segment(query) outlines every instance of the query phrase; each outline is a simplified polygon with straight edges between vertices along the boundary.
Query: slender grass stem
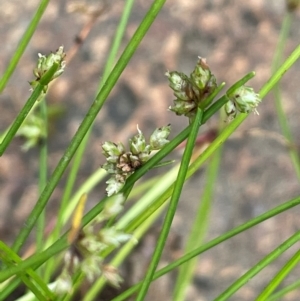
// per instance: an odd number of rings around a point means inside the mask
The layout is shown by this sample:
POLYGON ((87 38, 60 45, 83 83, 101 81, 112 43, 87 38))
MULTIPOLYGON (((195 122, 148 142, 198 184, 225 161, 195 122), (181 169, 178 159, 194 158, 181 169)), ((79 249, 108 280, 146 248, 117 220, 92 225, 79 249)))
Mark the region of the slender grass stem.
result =
MULTIPOLYGON (((42 253, 36 254, 32 257, 26 260, 17 266, 9 269, 3 270, 0 274, 0 281, 3 281, 15 274, 20 269, 25 269, 28 267, 34 266, 36 267, 41 264, 45 261, 52 256, 65 249, 68 245, 66 239, 65 235, 42 253)), ((300 44, 285 62, 278 70, 270 79, 262 89, 260 93, 262 97, 266 95, 283 75, 292 65, 300 56, 300 44)), ((97 204, 94 208, 87 213, 83 219, 83 225, 87 224, 90 221, 102 210, 103 206, 102 204, 97 204)), ((236 127, 246 118, 245 114, 241 115, 236 119, 229 125, 230 129, 227 134, 229 136, 231 131, 236 127)), ((226 137, 223 136, 222 139, 216 139, 213 143, 215 142, 214 149, 218 145, 223 143, 226 137)), ((190 173, 194 172, 192 167, 197 167, 197 165, 203 161, 203 156, 202 155, 197 164, 192 164, 190 173)), ((206 151, 205 157, 208 157, 210 153, 214 153, 212 150, 208 151, 208 149, 213 147, 209 147, 206 151)), ((20 239, 16 242, 22 242, 16 245, 19 249, 22 244, 23 235, 22 236, 22 240, 20 239)), ((188 136, 189 128, 183 131, 188 136)), ((150 162, 154 157, 146 163, 150 163, 150 162)), ((106 200, 104 199, 102 202, 106 200)))
MULTIPOLYGON (((136 246, 136 242, 135 239, 137 240, 141 239, 146 232, 152 226, 154 221, 160 216, 162 212, 165 208, 165 206, 162 206, 159 210, 154 213, 150 218, 144 221, 144 222, 139 228, 135 230, 133 234, 133 238, 124 245, 113 258, 110 262, 111 266, 118 267, 136 246)), ((95 300, 96 296, 100 293, 107 281, 104 277, 100 277, 99 279, 95 281, 91 288, 85 295, 83 301, 90 301, 95 300)))
POLYGON ((290 285, 287 286, 279 291, 275 293, 266 300, 268 301, 283 300, 282 297, 283 297, 294 290, 300 287, 300 280, 298 280, 296 281, 290 285))
MULTIPOLYGON (((267 83, 263 86, 259 93, 261 98, 264 98, 270 91, 279 81, 283 76, 299 58, 300 56, 300 43, 285 61, 270 78, 267 83)), ((236 121, 239 122, 241 121, 236 121)))
MULTIPOLYGON (((45 295, 49 297, 54 298, 54 293, 50 291, 46 283, 38 276, 36 272, 33 271, 34 270, 30 268, 25 272, 27 273, 21 272, 18 275, 24 283, 38 298, 38 300, 48 300, 43 296, 45 295), (40 290, 42 290, 44 294, 42 294, 40 290)), ((0 250, 2 250, 2 252, 0 252, 0 258, 9 266, 14 266, 16 262, 17 263, 23 262, 22 261, 22 259, 7 246, 1 241, 0 242, 0 250)), ((1 300, 4 300, 1 298, 0 296, 1 300)))
MULTIPOLYGON (((207 177, 203 192, 199 200, 199 207, 191 230, 187 240, 184 253, 187 253, 201 246, 207 231, 209 220, 209 215, 212 201, 213 193, 218 173, 221 157, 221 149, 220 147, 212 157, 207 168, 206 177, 207 177)), ((180 267, 178 276, 177 278, 173 296, 173 300, 176 301, 185 300, 185 295, 187 288, 191 281, 195 270, 198 258, 193 258, 188 262, 180 267)))
POLYGON ((111 70, 114 63, 121 44, 129 18, 132 8, 134 1, 135 0, 129 0, 125 2, 123 12, 118 26, 116 30, 116 33, 111 46, 110 49, 109 54, 107 58, 105 66, 101 80, 99 84, 99 92, 100 90, 104 84, 111 70))
MULTIPOLYGON (((299 155, 295 146, 296 144, 293 137, 290 127, 288 123, 288 119, 284 111, 280 89, 279 84, 275 85, 273 90, 276 109, 280 126, 283 134, 285 138, 288 142, 288 149, 291 160, 297 176, 300 182, 300 162, 299 155)), ((275 72, 280 64, 283 54, 285 44, 286 46, 286 41, 288 37, 289 32, 292 21, 292 14, 287 12, 284 17, 278 43, 271 70, 275 72)))
MULTIPOLYGON (((231 230, 208 242, 176 260, 172 263, 161 269, 154 274, 153 281, 164 275, 168 273, 195 257, 214 247, 231 238, 245 231, 266 220, 279 214, 300 204, 300 197, 297 197, 286 202, 251 220, 231 230)), ((111 301, 118 301, 125 300, 139 289, 142 283, 143 282, 139 282, 111 301)))
MULTIPOLYGON (((71 195, 77 176, 89 139, 92 129, 92 125, 80 144, 74 156, 73 162, 68 176, 66 185, 59 208, 57 221, 55 227, 52 234, 52 237, 55 241, 59 236, 62 228, 66 221, 66 211, 70 211, 71 208, 75 208, 79 196, 70 207, 71 195)), ((116 32, 116 34, 105 65, 104 71, 99 84, 99 88, 97 94, 99 93, 108 76, 114 62, 122 40, 128 20, 131 9, 134 1, 132 0, 126 2, 120 22, 116 32)), ((45 270, 45 279, 49 279, 54 268, 54 259, 48 261, 45 270)), ((96 174, 99 174, 97 170, 96 174)))
POLYGON ((268 285, 260 294, 256 299, 256 301, 265 301, 270 295, 279 285, 285 278, 298 264, 300 260, 300 251, 299 249, 277 274, 273 278, 268 285))
MULTIPOLYGON (((300 231, 298 231, 288 239, 277 248, 265 257, 260 261, 252 268, 236 281, 230 286, 221 294, 216 298, 215 297, 214 301, 223 301, 228 300, 229 296, 230 297, 240 288, 252 278, 268 265, 276 259, 289 248, 300 240, 300 231)), ((298 256, 299 258, 299 253, 298 256)))
POLYGON ((111 73, 86 115, 62 157, 59 162, 35 206, 26 221, 24 226, 19 233, 13 245, 13 249, 18 252, 26 240, 41 213, 45 207, 49 199, 62 176, 72 158, 87 132, 91 126, 102 107, 106 99, 137 48, 149 28, 165 2, 165 0, 155 0, 146 15, 130 41, 124 51, 111 73))
MULTIPOLYGON (((127 179, 126 183, 122 191, 126 191, 128 186, 129 187, 132 185, 147 172, 156 165, 168 154, 187 138, 191 130, 191 124, 187 127, 173 139, 167 144, 158 152, 145 164, 127 179)), ((211 117, 213 115, 223 106, 224 106, 228 99, 226 95, 224 95, 208 108, 204 113, 202 121, 202 124, 206 123, 211 117)))
POLYGON ((8 146, 23 122, 31 110, 37 100, 43 91, 44 87, 48 85, 57 69, 58 69, 58 64, 54 63, 53 65, 47 72, 40 80, 39 83, 30 96, 25 105, 19 113, 3 139, 0 144, 0 155, 1 157, 8 146))
POLYGON ((165 219, 163 223, 161 232, 153 255, 144 280, 136 300, 140 301, 144 300, 156 269, 162 254, 171 226, 177 207, 182 190, 185 180, 193 150, 197 136, 199 128, 202 123, 203 113, 202 109, 198 108, 195 118, 193 122, 191 130, 184 153, 181 162, 177 178, 175 183, 173 192, 167 212, 165 219))
MULTIPOLYGON (((40 104, 40 116, 43 121, 44 131, 45 135, 40 143, 39 169, 39 192, 41 193, 45 186, 46 186, 47 180, 48 169, 47 164, 48 155, 47 140, 47 130, 48 126, 47 121, 47 106, 46 101, 47 100, 43 99, 40 104)), ((39 217, 39 219, 37 225, 36 244, 36 248, 37 252, 41 251, 43 249, 44 241, 45 216, 45 210, 43 210, 43 211, 39 217)))
POLYGON ((18 47, 14 53, 14 54, 3 76, 0 81, 0 93, 2 92, 15 69, 19 61, 28 45, 30 40, 34 33, 38 25, 43 14, 44 13, 49 2, 49 0, 41 0, 39 6, 36 11, 34 16, 26 30, 22 38, 19 43, 18 47))
MULTIPOLYGON (((68 178, 66 187, 64 191, 58 216, 58 221, 56 227, 56 233, 61 229, 63 220, 63 215, 68 204, 71 194, 76 178, 82 159, 85 150, 88 142, 91 129, 90 129, 81 143, 75 155, 73 164, 68 178)), ((132 7, 134 0, 131 0, 126 2, 120 22, 117 29, 105 66, 99 85, 98 93, 99 93, 106 80, 111 70, 121 43, 129 17, 132 7)))

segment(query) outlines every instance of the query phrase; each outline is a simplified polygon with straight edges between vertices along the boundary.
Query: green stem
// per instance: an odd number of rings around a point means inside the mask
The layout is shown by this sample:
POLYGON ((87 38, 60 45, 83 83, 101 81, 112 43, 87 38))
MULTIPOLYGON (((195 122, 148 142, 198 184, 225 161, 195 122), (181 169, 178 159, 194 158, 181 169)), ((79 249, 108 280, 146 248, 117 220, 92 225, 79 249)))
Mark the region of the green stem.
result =
MULTIPOLYGON (((190 131, 191 126, 189 126, 184 130, 176 137, 169 143, 143 166, 136 172, 140 174, 135 181, 136 181, 150 169, 165 156, 180 144, 188 135, 190 131), (160 155, 160 154, 164 148, 165 151, 164 156, 160 155)), ((39 254, 37 254, 26 263, 26 265, 29 264, 29 266, 42 264, 45 261, 56 254, 67 248, 68 244, 66 240, 66 233, 57 241, 45 251, 39 254)), ((101 212, 105 203, 108 199, 108 197, 103 199, 83 217, 82 224, 84 226, 88 224, 92 220, 101 212)), ((203 117, 203 122, 206 121, 227 102, 227 97, 222 97, 208 109, 205 113, 203 117)), ((129 184, 132 185, 131 183, 127 184, 126 182, 125 186, 127 191, 129 184)), ((129 179, 135 175, 134 173, 129 179)), ((1 280, 1 272, 0 274, 0 282, 1 280)), ((134 181, 131 182, 134 183, 134 181)))
POLYGON ((300 237, 300 231, 298 231, 283 243, 277 248, 265 257, 260 261, 252 268, 236 281, 230 286, 221 294, 213 301, 223 301, 228 300, 228 298, 234 294, 237 290, 245 284, 252 278, 273 261, 276 259, 283 253, 293 245, 299 241, 300 237))
MULTIPOLYGON (((132 186, 135 182, 145 174, 152 168, 158 164, 161 160, 173 150, 181 143, 187 138, 191 130, 191 124, 167 144, 158 152, 144 165, 128 178, 124 187, 121 191, 126 191, 128 187, 132 186)), ((227 96, 225 94, 213 104, 205 111, 203 115, 202 124, 205 124, 221 107, 225 105, 228 100, 227 96)))
POLYGON ((291 54, 280 67, 271 77, 268 81, 262 88, 260 91, 260 97, 263 98, 267 95, 270 91, 279 81, 283 76, 299 58, 300 54, 300 43, 291 54))
POLYGON ((165 0, 156 0, 152 5, 124 51, 110 75, 100 91, 85 117, 78 129, 72 140, 58 164, 53 173, 48 183, 26 221, 24 226, 19 233, 13 245, 13 249, 18 252, 26 240, 36 222, 38 217, 46 205, 52 193, 57 185, 68 165, 81 142, 94 121, 109 94, 137 48, 149 28, 165 2, 165 0))
MULTIPOLYGON (((41 193, 45 186, 46 186, 47 180, 47 170, 48 172, 47 163, 48 154, 47 143, 47 135, 48 137, 47 130, 48 126, 47 117, 47 106, 45 97, 42 101, 41 99, 40 108, 40 116, 44 123, 43 122, 45 136, 42 139, 40 147, 39 168, 39 192, 41 193)), ((36 251, 39 252, 42 250, 44 243, 44 239, 45 217, 45 211, 44 209, 40 216, 37 224, 36 247, 36 251)))
MULTIPOLYGON (((5 270, 0 273, 0 282, 5 280, 28 267, 32 267, 36 268, 48 259, 64 249, 68 246, 65 234, 63 237, 56 242, 50 247, 48 249, 25 260, 17 266, 5 270)), ((263 97, 267 94, 283 75, 295 62, 299 58, 300 54, 300 46, 298 46, 291 55, 285 62, 263 87, 260 92, 261 96, 263 97)), ((233 132, 235 128, 245 119, 247 115, 241 114, 228 126, 232 126, 228 130, 226 135, 222 137, 218 136, 215 143, 214 148, 216 148, 223 143, 227 136, 229 136, 231 129, 233 132)), ((98 204, 91 210, 90 210, 83 220, 85 225, 102 210, 103 206, 102 204, 98 204)), ((196 254, 192 252, 189 254, 190 258, 187 255, 182 262, 178 261, 176 262, 176 266, 186 261, 201 253, 197 250, 200 253, 196 254)), ((166 268, 161 270, 154 275, 159 277, 161 272, 166 273, 173 268, 171 264, 166 268)), ((202 159, 202 155, 198 163, 205 160, 203 159, 215 150, 206 151, 206 155, 202 159)), ((189 126, 184 132, 184 134, 188 135, 190 128, 189 126)), ((205 112, 207 112, 215 105, 213 105, 205 112)), ((148 167, 150 166, 150 162, 154 157, 148 162, 148 167)), ((207 244, 202 247, 208 247, 208 244, 207 244)), ((226 101, 226 97, 222 99, 226 101)), ((223 240, 229 239, 228 237, 223 240)), ((190 172, 193 172, 192 168, 190 172)), ((297 199, 298 203, 299 203, 299 199, 297 199)), ((216 244, 216 241, 212 241, 216 244)), ((101 203, 106 200, 104 199, 101 203)), ((135 290, 137 289, 135 285, 135 290)))
POLYGON ((45 10, 49 2, 49 0, 42 0, 40 3, 39 7, 38 7, 34 16, 26 30, 9 64, 3 76, 0 81, 0 93, 2 92, 16 67, 28 44, 33 34, 36 29, 45 10))
POLYGON ((207 106, 211 104, 214 99, 223 88, 225 86, 225 82, 224 82, 220 84, 204 101, 200 103, 199 107, 204 110, 207 106))
MULTIPOLYGON (((288 201, 249 221, 239 226, 216 238, 182 257, 155 273, 154 279, 156 279, 171 271, 194 257, 210 249, 228 239, 268 219, 296 206, 300 205, 300 197, 298 197, 288 201)), ((31 257, 25 260, 18 265, 2 271, 0 273, 0 283, 6 280, 17 273, 31 267, 35 269, 56 254, 62 251, 68 247, 67 236, 65 233, 62 237, 46 250, 31 257)), ((88 223, 87 218, 84 225, 88 223)), ((137 289, 135 285, 135 292, 137 289)))
MULTIPOLYGON (((215 186, 219 168, 221 156, 221 148, 219 148, 212 158, 207 169, 207 175, 206 184, 203 191, 202 195, 199 201, 199 208, 192 227, 189 237, 188 237, 184 253, 187 253, 201 246, 205 237, 207 231, 209 220, 209 214, 210 212, 214 188, 215 186)), ((174 290, 173 301, 185 300, 185 294, 188 286, 192 279, 196 266, 198 258, 193 258, 188 262, 180 267, 179 273, 174 290)))
MULTIPOLYGON (((75 182, 77 175, 82 159, 89 137, 91 131, 90 129, 82 141, 75 154, 72 166, 68 175, 66 184, 61 201, 57 216, 57 219, 54 230, 51 234, 50 239, 52 242, 58 239, 60 235, 64 225, 66 221, 64 219, 66 211, 69 211, 70 207, 71 200, 71 195, 75 182)), ((51 257, 46 263, 45 267, 44 280, 48 282, 51 277, 51 275, 56 266, 56 259, 51 257)), ((80 196, 78 196, 72 204, 78 203, 80 196)), ((86 192, 85 190, 81 195, 86 192)), ((75 207, 74 205, 73 211, 75 207)))
POLYGON ((300 250, 298 250, 292 257, 270 282, 269 284, 262 292, 257 298, 256 301, 265 301, 270 295, 286 277, 291 271, 291 270, 295 268, 298 264, 300 260, 300 250))
MULTIPOLYGON (((299 155, 297 151, 292 133, 288 123, 288 120, 283 108, 282 101, 279 84, 275 85, 273 92, 274 94, 275 104, 279 122, 282 132, 285 138, 288 142, 289 154, 291 159, 297 176, 300 182, 300 162, 299 155)), ((286 43, 291 25, 292 19, 292 13, 286 13, 283 21, 279 39, 275 55, 274 56, 272 67, 272 72, 276 71, 279 65, 283 55, 284 47, 286 43)))
POLYGON ((54 63, 53 65, 47 72, 40 80, 39 83, 30 96, 25 105, 19 113, 17 117, 7 132, 3 140, 0 145, 0 155, 1 157, 8 146, 18 130, 21 125, 29 113, 35 103, 43 91, 44 87, 48 85, 57 69, 58 69, 58 64, 54 63))
POLYGON ((110 72, 113 65, 119 49, 128 21, 132 8, 134 1, 135 0, 128 0, 125 2, 125 6, 117 29, 116 32, 112 45, 110 48, 110 50, 103 73, 100 84, 98 85, 100 90, 103 86, 110 72))
POLYGON ((229 96, 230 97, 234 92, 236 90, 240 87, 246 83, 252 78, 255 76, 255 72, 253 71, 247 74, 241 79, 229 88, 226 93, 228 97, 229 96))
MULTIPOLYGON (((207 158, 211 156, 217 148, 221 146, 227 139, 240 125, 247 117, 247 114, 239 114, 232 122, 227 125, 221 133, 199 157, 191 166, 190 171, 193 174, 199 167, 201 165, 207 160, 207 158)), ((300 44, 286 60, 282 65, 271 77, 268 81, 261 89, 259 93, 262 100, 272 89, 282 77, 289 68, 297 61, 300 56, 300 44)), ((231 88, 230 88, 227 93, 231 93, 231 88)))
MULTIPOLYGON (((75 182, 85 149, 85 147, 89 138, 90 131, 89 131, 82 141, 75 154, 72 166, 70 172, 68 176, 66 185, 63 194, 61 201, 60 206, 58 213, 57 221, 55 227, 53 231, 53 239, 55 239, 56 240, 59 236, 64 224, 64 215, 66 210, 69 205, 71 197, 71 195, 75 182)), ((76 204, 80 198, 79 196, 76 201, 76 204)))
MULTIPOLYGON (((278 206, 261 215, 227 232, 194 250, 185 255, 163 268, 158 271, 154 274, 153 280, 155 280, 162 276, 166 274, 195 257, 199 255, 221 243, 245 231, 266 220, 279 214, 300 204, 300 197, 297 197, 278 206)), ((140 282, 133 286, 123 293, 110 301, 118 301, 125 300, 139 289, 142 283, 140 282)))
MULTIPOLYGON (((135 231, 132 235, 133 239, 127 242, 118 252, 110 262, 109 264, 115 267, 119 267, 124 260, 136 246, 136 240, 140 240, 149 228, 153 225, 154 221, 158 219, 165 207, 164 205, 158 210, 137 229, 135 231)), ((83 301, 90 301, 95 300, 96 296, 100 293, 107 281, 104 277, 100 277, 99 279, 95 281, 92 286, 89 290, 85 295, 83 301)))
MULTIPOLYGON (((38 299, 41 300, 46 300, 41 293, 38 288, 39 287, 43 292, 43 294, 49 297, 54 298, 54 293, 50 291, 48 287, 44 281, 33 271, 34 270, 30 268, 26 270, 26 274, 24 271, 18 273, 18 275, 29 289, 37 296, 41 296, 42 297, 38 299), (36 285, 37 283, 38 287, 36 285)), ((0 250, 4 251, 0 253, 0 258, 9 266, 13 266, 17 263, 23 262, 22 261, 22 259, 7 246, 1 241, 0 242, 0 250)), ((0 297, 2 301, 3 299, 2 294, 2 290, 1 292, 0 297)))
MULTIPOLYGON (((129 225, 136 217, 141 215, 144 210, 149 207, 149 205, 165 191, 165 188, 168 183, 173 183, 176 178, 177 173, 178 175, 179 164, 177 164, 169 171, 162 176, 154 178, 156 182, 151 185, 143 195, 139 197, 139 201, 134 203, 129 210, 124 213, 118 220, 115 228, 124 230, 123 229, 129 225)), ((133 193, 129 196, 132 197, 133 193)), ((139 185, 137 188, 141 187, 139 185)), ((144 219, 145 220, 148 218, 144 219)))
POLYGON ((285 137, 287 144, 288 151, 297 177, 299 182, 300 180, 300 160, 296 145, 297 145, 297 141, 296 144, 290 128, 286 114, 284 112, 282 104, 282 100, 279 86, 277 85, 273 88, 274 93, 274 97, 276 109, 280 126, 284 137, 285 137))
MULTIPOLYGON (((11 280, 7 286, 0 290, 0 301, 7 300, 7 298, 11 293, 15 291, 20 284, 21 282, 21 280, 17 278, 13 278, 15 279, 11 280)), ((5 283, 1 284, 4 286, 5 283)))
POLYGON ((68 247, 67 236, 65 233, 57 242, 50 247, 44 251, 40 253, 36 253, 35 255, 30 257, 19 264, 17 266, 11 267, 0 272, 0 283, 6 280, 12 276, 16 274, 29 268, 37 269, 35 268, 37 268, 47 260, 56 254, 57 254, 62 251, 68 247))
POLYGON ((290 285, 281 290, 277 292, 267 299, 267 301, 283 300, 282 297, 283 297, 290 292, 300 287, 300 280, 298 280, 296 281, 290 285))
MULTIPOLYGON (((67 181, 66 185, 61 202, 58 214, 57 222, 52 236, 55 241, 58 237, 65 221, 65 213, 68 206, 68 211, 70 211, 70 200, 72 191, 75 183, 82 159, 84 153, 87 145, 92 128, 92 126, 85 136, 78 148, 74 156, 73 162, 67 181)), ((108 76, 114 62, 121 43, 132 6, 134 0, 126 1, 122 16, 118 26, 114 40, 107 59, 101 80, 99 84, 99 88, 97 94, 99 93, 108 76)), ((47 262, 45 279, 49 278, 52 272, 52 268, 54 259, 47 262)), ((75 203, 79 200, 79 196, 75 202, 75 203)))
MULTIPOLYGON (((117 29, 116 34, 111 47, 105 66, 104 71, 99 84, 99 93, 108 76, 114 62, 122 40, 132 7, 134 0, 126 1, 124 9, 117 29)), ((58 231, 62 228, 63 216, 65 209, 68 204, 75 181, 76 177, 82 158, 84 152, 89 138, 90 132, 89 131, 80 145, 75 155, 74 160, 67 183, 62 199, 61 206, 58 216, 58 222, 56 228, 56 232, 59 233, 58 231)))
POLYGON ((280 65, 284 49, 289 33, 290 28, 291 26, 292 18, 292 14, 288 12, 287 12, 284 17, 282 24, 278 42, 273 60, 272 67, 271 69, 272 73, 276 71, 279 66, 280 65))
POLYGON ((200 125, 201 127, 202 121, 203 113, 202 109, 198 108, 196 116, 193 122, 191 130, 184 153, 182 158, 180 167, 168 209, 162 228, 155 250, 144 280, 136 300, 139 301, 143 301, 146 295, 156 269, 162 254, 171 226, 174 217, 185 180, 193 150, 197 136, 200 125))

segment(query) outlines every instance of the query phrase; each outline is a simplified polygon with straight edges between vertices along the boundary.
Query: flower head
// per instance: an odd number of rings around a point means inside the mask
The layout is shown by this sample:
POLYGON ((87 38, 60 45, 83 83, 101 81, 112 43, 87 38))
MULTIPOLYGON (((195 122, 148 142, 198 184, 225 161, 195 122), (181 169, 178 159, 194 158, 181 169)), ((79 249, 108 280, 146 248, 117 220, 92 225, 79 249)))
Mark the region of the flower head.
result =
MULTIPOLYGON (((31 90, 33 90, 38 84, 40 80, 54 64, 58 64, 58 68, 54 74, 51 79, 51 81, 59 76, 63 73, 65 67, 65 63, 64 59, 66 55, 63 46, 60 46, 58 50, 54 53, 51 53, 47 56, 43 55, 39 53, 38 56, 39 57, 36 68, 34 68, 33 73, 36 78, 32 81, 28 83, 31 85, 31 90)), ((43 87, 43 92, 40 96, 38 100, 42 99, 47 91, 48 86, 47 85, 43 87)))
POLYGON ((123 280, 121 276, 119 274, 117 269, 111 265, 106 265, 104 266, 103 267, 103 275, 107 280, 110 284, 117 288, 121 287, 120 286, 120 283, 124 281, 123 280))
POLYGON ((107 219, 112 217, 116 215, 122 211, 123 209, 123 204, 125 200, 125 198, 123 194, 118 194, 110 198, 106 203, 101 214, 103 214, 107 219))
POLYGON ((209 94, 214 91, 217 86, 216 79, 214 75, 212 73, 207 63, 206 64, 206 59, 199 57, 199 59, 195 67, 195 68, 191 74, 191 80, 195 86, 199 89, 200 95, 201 93, 203 98, 204 94, 209 94))
POLYGON ((134 138, 129 139, 130 150, 132 154, 136 155, 144 151, 146 147, 146 142, 145 138, 143 134, 137 125, 138 134, 134 136, 132 137, 134 138))
POLYGON ((66 55, 63 46, 60 46, 56 52, 55 53, 51 53, 47 56, 43 55, 39 53, 38 55, 39 57, 38 61, 37 66, 33 71, 33 72, 36 77, 37 82, 53 65, 55 63, 59 64, 59 68, 55 73, 52 78, 53 79, 57 77, 63 73, 65 67, 65 63, 64 59, 66 55))
MULTIPOLYGON (((72 275, 77 272, 82 272, 90 282, 94 281, 97 277, 102 276, 106 278, 109 282, 115 286, 118 286, 122 279, 119 275, 117 269, 111 266, 103 265, 104 259, 102 251, 110 247, 118 247, 132 238, 131 234, 124 233, 121 229, 116 229, 116 227, 107 225, 108 226, 99 230, 99 223, 116 216, 123 209, 124 195, 122 194, 118 194, 107 200, 102 211, 102 212, 87 225, 81 229, 74 238, 75 239, 70 240, 68 235, 68 242, 71 244, 64 257, 64 265, 61 274, 57 279, 55 283, 55 293, 60 294, 70 292, 72 288, 72 275)), ((74 228, 74 220, 77 220, 79 209, 76 209, 73 220, 72 225, 74 228)), ((83 202, 86 198, 81 197, 80 202, 83 202)))
POLYGON ((65 268, 62 273, 60 275, 55 282, 54 291, 56 294, 61 295, 67 293, 71 293, 72 289, 72 280, 71 276, 65 268))
MULTIPOLYGON (((111 196, 117 193, 121 190, 124 185, 124 181, 125 182, 123 178, 122 179, 119 177, 115 176, 110 178, 106 181, 106 184, 108 184, 106 188, 107 195, 110 196, 111 196)), ((104 168, 103 165, 102 167, 104 168)))
POLYGON ((81 262, 81 270, 86 276, 89 282, 92 282, 95 278, 100 276, 102 273, 102 266, 103 258, 98 255, 94 254, 92 254, 88 256, 81 262))
POLYGON ((105 204, 103 209, 96 218, 97 223, 98 222, 101 222, 105 220, 107 220, 115 216, 123 210, 123 204, 125 200, 125 198, 123 194, 121 193, 120 193, 112 195, 105 204))
POLYGON ((229 119, 229 120, 233 120, 236 116, 237 112, 234 102, 231 100, 229 100, 225 105, 225 111, 229 119))
POLYGON ((194 94, 190 80, 185 74, 180 72, 175 71, 169 72, 169 71, 164 74, 168 77, 170 83, 169 85, 174 92, 174 95, 179 99, 183 101, 188 101, 194 98, 194 94))
POLYGON ((157 150, 162 148, 165 144, 169 143, 169 139, 168 141, 167 139, 170 133, 171 128, 171 124, 167 126, 161 127, 156 129, 153 133, 150 138, 150 145, 152 150, 157 150))
POLYGON ((177 115, 183 115, 188 116, 191 122, 195 115, 197 109, 211 93, 213 93, 217 87, 216 78, 212 73, 209 67, 204 58, 199 57, 199 59, 193 71, 189 77, 182 73, 175 71, 166 73, 170 83, 169 85, 174 92, 176 98, 174 101, 174 105, 169 107, 169 110, 174 112, 177 115))
POLYGON ((257 114, 259 113, 256 109, 256 108, 261 101, 259 94, 256 94, 252 87, 242 86, 237 89, 230 95, 229 94, 229 99, 233 102, 237 110, 243 113, 248 113, 253 112, 257 114))
POLYGON ((120 143, 106 142, 102 144, 103 153, 106 158, 106 162, 101 167, 113 176, 106 182, 108 185, 106 189, 108 196, 118 193, 124 185, 127 178, 150 159, 152 151, 159 149, 169 142, 167 139, 170 132, 170 125, 167 126, 156 129, 150 138, 150 144, 147 144, 144 136, 141 130, 137 126, 138 133, 129 140, 129 151, 125 151, 124 145, 120 143))
POLYGON ((102 152, 106 158, 107 162, 112 163, 116 163, 118 160, 119 156, 123 154, 125 152, 125 148, 122 143, 116 143, 118 144, 108 141, 107 141, 102 144, 102 148, 103 152, 102 152))
POLYGON ((123 243, 129 240, 132 236, 132 235, 125 233, 124 232, 113 227, 109 227, 111 228, 106 228, 102 229, 99 233, 100 240, 108 246, 112 246, 110 245, 117 247, 122 243, 123 243))

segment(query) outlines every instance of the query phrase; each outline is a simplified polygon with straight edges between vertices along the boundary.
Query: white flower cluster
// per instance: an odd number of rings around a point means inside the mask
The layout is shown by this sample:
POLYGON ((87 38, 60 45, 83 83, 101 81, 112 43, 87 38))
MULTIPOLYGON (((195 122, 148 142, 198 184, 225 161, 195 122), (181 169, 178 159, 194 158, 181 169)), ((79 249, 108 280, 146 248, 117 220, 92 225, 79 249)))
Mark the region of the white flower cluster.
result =
POLYGON ((107 201, 101 213, 88 225, 79 232, 76 239, 72 243, 64 258, 64 267, 59 277, 57 278, 54 290, 57 294, 60 294, 72 291, 72 276, 75 272, 80 271, 84 273, 87 279, 91 282, 97 277, 102 276, 106 278, 109 283, 117 287, 119 286, 122 280, 116 268, 110 265, 104 264, 104 259, 101 255, 103 251, 110 247, 118 247, 132 238, 132 235, 125 233, 121 230, 117 229, 113 226, 96 230, 96 228, 99 228, 99 223, 114 217, 123 210, 124 195, 120 194, 116 194, 107 201))
POLYGON ((225 111, 229 119, 234 119, 236 116, 238 111, 242 113, 248 113, 253 112, 257 114, 258 115, 259 114, 256 108, 261 101, 260 96, 256 94, 252 87, 242 86, 238 88, 229 96, 229 100, 226 104, 225 107, 225 111))
MULTIPOLYGON (((51 79, 51 81, 61 75, 64 71, 65 65, 65 61, 64 61, 66 54, 64 51, 63 45, 62 47, 61 45, 55 53, 51 53, 47 56, 43 55, 39 53, 38 55, 39 57, 36 68, 34 68, 33 73, 36 78, 36 79, 30 82, 32 89, 36 87, 40 80, 54 64, 54 63, 58 64, 59 68, 58 69, 54 74, 51 79)), ((42 92, 46 93, 47 89, 47 85, 42 92)))
POLYGON ((124 145, 121 143, 106 142, 102 144, 103 153, 106 158, 106 163, 102 165, 102 168, 112 175, 110 179, 106 182, 108 185, 106 189, 108 196, 118 193, 124 185, 127 178, 137 169, 151 158, 152 152, 160 149, 169 142, 167 139, 170 133, 171 127, 170 125, 155 129, 150 138, 150 142, 147 146, 144 135, 138 127, 137 129, 139 133, 129 140, 129 151, 126 151, 124 145))
POLYGON ((212 73, 204 58, 199 57, 199 59, 192 73, 188 76, 185 74, 177 71, 167 72, 166 75, 168 77, 170 84, 169 83, 170 88, 174 91, 174 95, 176 98, 174 101, 174 105, 169 107, 169 110, 174 112, 177 115, 183 115, 188 117, 191 123, 199 106, 210 94, 214 92, 217 87, 216 78, 212 73))

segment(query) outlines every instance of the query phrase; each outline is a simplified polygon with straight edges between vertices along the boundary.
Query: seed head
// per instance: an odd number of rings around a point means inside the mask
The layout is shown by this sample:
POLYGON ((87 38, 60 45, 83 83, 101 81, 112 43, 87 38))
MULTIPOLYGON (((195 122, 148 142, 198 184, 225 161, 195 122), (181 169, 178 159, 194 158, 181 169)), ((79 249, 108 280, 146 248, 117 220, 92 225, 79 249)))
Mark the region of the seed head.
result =
POLYGON ((261 100, 258 94, 257 95, 253 89, 253 88, 245 86, 241 86, 232 93, 229 97, 232 102, 234 102, 235 106, 237 110, 243 113, 247 113, 254 112, 258 115, 256 108, 261 101, 261 100))
POLYGON ((150 145, 152 150, 157 150, 162 148, 165 144, 169 143, 169 140, 167 140, 171 130, 171 125, 166 126, 162 127, 156 129, 150 137, 150 145))

